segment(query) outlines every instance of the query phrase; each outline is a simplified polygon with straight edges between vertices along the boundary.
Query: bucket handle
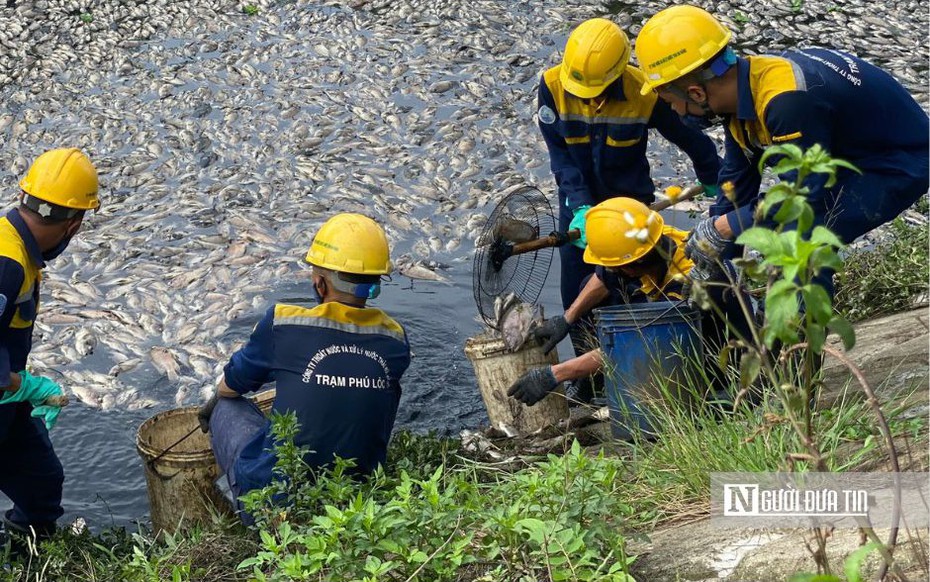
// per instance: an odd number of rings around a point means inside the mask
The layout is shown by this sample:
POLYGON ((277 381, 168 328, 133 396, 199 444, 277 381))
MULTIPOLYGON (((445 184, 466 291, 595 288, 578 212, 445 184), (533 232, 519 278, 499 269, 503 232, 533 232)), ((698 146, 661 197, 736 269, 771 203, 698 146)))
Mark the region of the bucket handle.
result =
POLYGON ((163 481, 169 481, 179 474, 180 470, 169 476, 161 474, 154 463, 182 442, 194 434, 194 432, 200 428, 199 424, 194 427, 186 434, 160 452, 158 455, 146 461, 146 466, 150 469, 152 473, 156 475, 163 481))
POLYGON ((158 477, 160 481, 165 482, 171 481, 176 476, 181 473, 181 469, 177 470, 174 474, 168 475, 161 473, 155 464, 153 460, 146 461, 147 468, 149 468, 151 473, 158 477))

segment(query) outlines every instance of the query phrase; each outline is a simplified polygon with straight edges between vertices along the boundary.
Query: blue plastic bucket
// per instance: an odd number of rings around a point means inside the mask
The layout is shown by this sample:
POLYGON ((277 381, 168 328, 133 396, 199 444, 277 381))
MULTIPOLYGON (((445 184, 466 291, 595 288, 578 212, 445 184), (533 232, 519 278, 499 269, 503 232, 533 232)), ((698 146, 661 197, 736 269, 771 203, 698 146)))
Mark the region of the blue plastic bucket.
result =
POLYGON ((630 439, 637 430, 653 434, 651 423, 639 404, 643 397, 661 397, 660 391, 655 388, 655 377, 664 377, 676 383, 686 361, 697 361, 701 348, 701 312, 685 302, 670 301, 612 306, 594 310, 598 339, 607 359, 604 370, 606 390, 612 423, 612 431, 615 438, 630 439))

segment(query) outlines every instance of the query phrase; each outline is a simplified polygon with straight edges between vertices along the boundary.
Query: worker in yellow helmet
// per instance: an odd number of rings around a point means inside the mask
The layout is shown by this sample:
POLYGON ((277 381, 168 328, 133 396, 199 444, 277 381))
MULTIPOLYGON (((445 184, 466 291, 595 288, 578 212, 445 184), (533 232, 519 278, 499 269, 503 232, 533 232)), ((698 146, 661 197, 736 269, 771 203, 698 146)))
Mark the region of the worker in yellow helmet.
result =
POLYGON ((62 393, 61 387, 50 379, 33 375, 26 371, 27 358, 32 346, 32 332, 38 309, 41 272, 48 262, 61 254, 81 227, 85 211, 99 208, 97 171, 88 157, 77 148, 48 150, 36 159, 21 182, 20 204, 0 219, 0 467, 0 489, 14 504, 3 517, 5 531, 20 539, 35 534, 41 539, 53 534, 57 519, 64 513, 61 505, 63 470, 47 434, 56 423, 60 408, 45 401, 62 393))
MULTIPOLYGON (((562 305, 567 309, 578 295, 582 282, 594 269, 581 259, 585 241, 584 213, 594 205, 613 197, 629 197, 648 204, 654 200, 654 186, 646 153, 649 129, 654 129, 689 156, 697 178, 712 196, 716 191, 720 163, 715 144, 697 129, 687 127, 668 105, 650 93, 642 94, 645 76, 638 68, 629 65, 631 47, 627 36, 617 24, 604 18, 593 18, 582 23, 571 32, 560 64, 545 71, 539 83, 537 121, 549 152, 551 169, 558 187, 560 230, 580 229, 583 235, 575 244, 562 246, 560 250, 562 305)), ((582 333, 575 327, 572 336, 576 354, 582 350, 582 333)))
MULTIPOLYGON (((629 198, 612 198, 586 212, 588 242, 583 259, 596 269, 575 301, 562 316, 570 325, 598 306, 657 301, 680 301, 685 299, 684 287, 688 283, 693 264, 685 255, 684 248, 688 232, 666 225, 661 215, 640 202, 629 198)), ((530 370, 509 388, 508 394, 528 405, 533 405, 563 382, 578 380, 600 372, 604 364, 604 353, 597 349, 556 365, 530 370)), ((724 293, 725 285, 707 285, 710 302, 717 308, 705 312, 702 321, 702 331, 708 355, 717 353, 733 330, 740 336, 749 338, 749 325, 734 293, 724 293)), ((546 353, 552 350, 565 335, 552 334, 544 327, 536 336, 545 342, 542 347, 546 353)), ((714 396, 720 400, 728 400, 722 376, 718 369, 714 389, 719 392, 714 396)), ((708 365, 716 367, 716 357, 708 357, 708 365)), ((726 277, 721 277, 719 283, 730 284, 726 277)))
MULTIPOLYGON (((852 55, 829 49, 794 49, 777 56, 762 55, 739 58, 730 47, 731 32, 711 14, 696 6, 678 5, 655 14, 644 25, 636 40, 636 56, 645 73, 644 94, 656 93, 681 115, 707 126, 723 122, 725 130, 725 158, 719 182, 734 184, 732 200, 721 195, 711 209, 709 217, 696 226, 687 249, 701 271, 729 252, 729 243, 753 223, 761 182, 759 163, 766 148, 780 144, 792 144, 806 149, 817 143, 832 156, 854 164, 862 173, 840 168, 833 183, 823 174, 813 174, 806 180, 807 198, 814 212, 814 225, 827 225, 845 244, 895 217, 926 193, 930 184, 930 122, 926 113, 901 84, 881 69, 852 55)), ((824 270, 817 281, 832 293, 832 271, 824 270)), ((780 176, 792 183, 797 177, 793 170, 780 176)), ((766 216, 762 226, 772 226, 772 221, 766 216)))
POLYGON ((312 267, 311 283, 318 305, 280 303, 269 308, 252 333, 246 345, 231 357, 214 397, 201 408, 199 415, 202 430, 211 432, 211 443, 225 482, 233 498, 270 484, 276 459, 272 451, 273 438, 266 418, 251 401, 240 397, 274 380, 277 391, 272 410, 283 413, 294 412, 301 427, 294 443, 310 450, 304 457, 310 467, 332 466, 335 457, 355 460, 354 474, 369 474, 384 462, 401 392, 400 379, 410 363, 410 348, 404 328, 381 310, 367 306, 367 301, 379 297, 381 276, 391 273, 388 242, 383 229, 373 220, 362 215, 344 213, 332 217, 317 231, 305 259, 312 267))

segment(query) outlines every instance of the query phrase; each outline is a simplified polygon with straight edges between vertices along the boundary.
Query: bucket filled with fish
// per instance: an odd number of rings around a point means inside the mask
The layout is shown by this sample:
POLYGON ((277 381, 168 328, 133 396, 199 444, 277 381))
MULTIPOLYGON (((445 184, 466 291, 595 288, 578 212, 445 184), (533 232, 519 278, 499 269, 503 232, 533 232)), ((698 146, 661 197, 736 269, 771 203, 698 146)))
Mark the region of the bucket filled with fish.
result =
POLYGON ((212 514, 230 511, 230 506, 215 484, 220 472, 215 460, 208 436, 200 430, 197 415, 198 407, 187 407, 160 412, 143 423, 137 433, 137 450, 143 460, 150 507, 150 513, 154 532, 164 531, 172 533, 191 524, 208 522, 212 514))
POLYGON ((528 434, 556 423, 560 420, 568 417, 568 404, 560 387, 534 406, 530 407, 507 395, 508 388, 525 373, 533 368, 559 363, 554 351, 547 355, 543 352, 541 345, 535 342, 528 342, 516 351, 510 351, 502 338, 492 333, 467 339, 465 346, 465 354, 472 363, 480 392, 488 413, 492 426, 508 434, 528 434))
POLYGON ((531 337, 531 331, 542 319, 542 311, 539 306, 521 302, 514 294, 499 298, 495 306, 497 321, 491 330, 467 340, 464 350, 467 357, 473 365, 480 392, 488 413, 492 426, 508 434, 528 434, 545 427, 555 424, 560 420, 568 417, 568 403, 561 388, 555 390, 534 406, 527 406, 506 394, 511 385, 530 369, 558 364, 558 357, 554 350, 546 356, 540 343, 531 337))

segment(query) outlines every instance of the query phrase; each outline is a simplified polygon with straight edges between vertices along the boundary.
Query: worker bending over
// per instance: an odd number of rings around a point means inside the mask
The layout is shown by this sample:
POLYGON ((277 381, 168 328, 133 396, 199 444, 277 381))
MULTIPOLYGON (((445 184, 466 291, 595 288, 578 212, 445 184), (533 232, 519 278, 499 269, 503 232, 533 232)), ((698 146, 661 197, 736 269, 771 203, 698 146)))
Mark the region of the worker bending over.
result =
MULTIPOLYGON (((725 130, 725 156, 719 183, 732 182, 736 190, 732 201, 721 195, 711 209, 709 218, 698 224, 688 241, 687 254, 700 268, 728 254, 731 241, 754 223, 754 211, 760 197, 760 158, 767 147, 779 144, 793 144, 806 149, 817 143, 833 157, 855 164, 862 174, 841 167, 830 185, 825 174, 812 174, 805 182, 816 225, 826 225, 846 244, 900 214, 927 191, 929 182, 930 124, 924 110, 893 77, 868 62, 839 51, 819 48, 790 50, 778 56, 738 57, 729 46, 731 32, 709 13, 697 7, 684 5, 662 10, 647 21, 636 39, 636 55, 645 75, 642 94, 657 94, 681 115, 707 127, 722 123, 725 130)), ((815 280, 833 295, 832 270, 825 270, 815 280)), ((793 182, 797 172, 786 172, 780 179, 793 182)), ((761 225, 773 226, 767 216, 761 225)), ((777 163, 777 155, 766 162, 777 163)))
MULTIPOLYGON (((594 18, 581 23, 568 38, 561 63, 544 72, 539 84, 537 121, 549 152, 551 168, 558 188, 560 230, 580 229, 583 236, 574 244, 560 247, 562 309, 567 309, 577 297, 583 281, 595 269, 581 258, 585 240, 584 211, 612 197, 629 197, 648 204, 654 200, 654 186, 646 153, 650 128, 654 129, 689 156, 697 178, 712 195, 716 194, 720 161, 714 143, 698 129, 688 127, 668 105, 650 92, 641 92, 646 80, 642 71, 628 64, 631 53, 630 41, 618 25, 604 18, 594 18)), ((583 331, 579 328, 571 335, 576 355, 584 349, 583 331)))
MULTIPOLYGON (((661 215, 640 202, 627 198, 613 198, 594 207, 586 213, 588 243, 583 259, 597 268, 576 300, 563 314, 546 321, 535 336, 544 341, 543 349, 547 354, 568 334, 568 328, 593 308, 598 306, 659 301, 683 301, 693 263, 684 254, 685 240, 689 233, 664 224, 661 215)), ((713 273, 710 281, 703 281, 713 308, 704 312, 701 323, 709 376, 713 378, 712 397, 719 401, 732 401, 733 396, 726 392, 727 385, 719 368, 716 355, 730 336, 750 338, 750 331, 744 308, 737 299, 745 296, 734 290, 729 273, 719 270, 713 273)), ((595 349, 565 362, 528 371, 509 388, 508 394, 528 405, 534 405, 561 383, 591 375, 603 370, 605 355, 601 349, 595 349)))

